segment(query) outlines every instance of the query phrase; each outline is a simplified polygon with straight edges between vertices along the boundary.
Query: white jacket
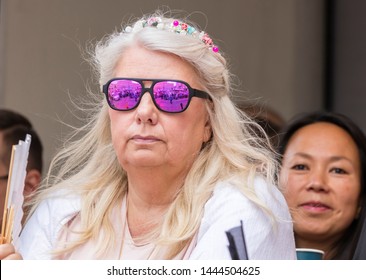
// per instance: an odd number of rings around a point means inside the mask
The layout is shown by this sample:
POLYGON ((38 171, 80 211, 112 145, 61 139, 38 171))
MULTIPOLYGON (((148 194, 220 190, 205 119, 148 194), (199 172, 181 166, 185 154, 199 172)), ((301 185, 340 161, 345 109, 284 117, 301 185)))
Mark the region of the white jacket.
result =
MULTIPOLYGON (((291 219, 287 205, 280 191, 274 186, 268 187, 263 179, 256 178, 255 183, 255 189, 258 196, 273 213, 277 220, 277 224, 272 224, 269 216, 258 206, 249 200, 238 190, 229 183, 219 183, 216 187, 212 196, 205 205, 204 214, 197 237, 197 243, 191 254, 189 259, 214 260, 230 260, 231 258, 228 248, 229 243, 225 232, 243 223, 245 238, 249 259, 296 259, 295 246, 291 219)), ((41 204, 25 226, 21 234, 17 248, 24 259, 51 259, 53 255, 49 254, 56 244, 60 229, 80 211, 80 198, 65 197, 61 198, 48 199, 41 204)))

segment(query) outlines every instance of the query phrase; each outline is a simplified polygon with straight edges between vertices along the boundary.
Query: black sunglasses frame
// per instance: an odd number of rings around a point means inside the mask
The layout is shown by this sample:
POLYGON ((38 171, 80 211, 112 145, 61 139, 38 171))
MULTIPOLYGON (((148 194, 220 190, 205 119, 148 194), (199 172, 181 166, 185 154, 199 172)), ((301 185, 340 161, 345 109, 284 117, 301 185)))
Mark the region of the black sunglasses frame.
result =
POLYGON ((103 86, 103 93, 105 94, 109 107, 114 110, 119 111, 128 111, 133 110, 138 107, 143 96, 147 92, 149 92, 154 104, 158 110, 167 113, 179 113, 183 112, 188 108, 191 101, 192 97, 195 97, 212 100, 210 96, 207 92, 192 88, 188 83, 181 80, 165 79, 151 79, 129 78, 117 77, 110 80, 105 84, 103 86), (160 82, 178 82, 183 84, 187 86, 189 93, 188 101, 186 106, 182 111, 173 112, 167 111, 159 107, 155 100, 154 94, 153 93, 153 89, 155 84, 160 82), (128 109, 122 109, 114 108, 111 104, 108 97, 108 90, 110 85, 113 81, 117 81, 120 80, 128 80, 138 82, 142 87, 142 92, 135 106, 128 109), (151 87, 145 87, 143 82, 152 82, 151 87))

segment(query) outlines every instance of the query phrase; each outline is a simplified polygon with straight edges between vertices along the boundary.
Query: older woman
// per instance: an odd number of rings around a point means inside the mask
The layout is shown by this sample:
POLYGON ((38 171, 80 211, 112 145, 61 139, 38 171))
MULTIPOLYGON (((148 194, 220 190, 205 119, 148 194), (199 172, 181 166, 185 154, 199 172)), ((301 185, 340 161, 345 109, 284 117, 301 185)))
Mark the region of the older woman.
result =
POLYGON ((97 45, 94 55, 94 62, 106 100, 101 100, 102 94, 96 96, 95 115, 85 127, 86 135, 66 145, 51 166, 51 170, 57 170, 56 176, 49 177, 35 204, 35 210, 22 233, 19 251, 25 259, 230 259, 226 232, 243 224, 246 242, 246 250, 250 259, 295 259, 295 250, 291 219, 285 200, 273 183, 272 175, 277 167, 271 153, 261 146, 244 125, 251 120, 240 115, 230 99, 230 77, 224 57, 208 35, 186 20, 165 17, 159 13, 143 18, 108 37, 97 45))
POLYGON ((320 249, 325 252, 325 259, 353 259, 365 258, 365 247, 360 246, 366 237, 366 227, 361 238, 362 227, 365 222, 365 215, 366 189, 365 185, 366 173, 366 138, 360 129, 348 118, 342 114, 317 112, 299 116, 290 123, 282 135, 279 152, 283 155, 280 176, 280 182, 284 190, 286 199, 290 208, 294 223, 295 239, 297 247, 320 249))

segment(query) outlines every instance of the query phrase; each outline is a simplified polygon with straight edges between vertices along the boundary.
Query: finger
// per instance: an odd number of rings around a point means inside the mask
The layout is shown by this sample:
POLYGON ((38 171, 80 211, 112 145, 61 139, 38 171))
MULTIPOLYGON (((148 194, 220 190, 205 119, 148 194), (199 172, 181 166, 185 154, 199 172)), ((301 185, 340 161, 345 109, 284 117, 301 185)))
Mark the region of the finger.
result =
POLYGON ((7 256, 7 257, 2 260, 21 260, 23 259, 21 255, 18 253, 14 253, 7 256))
POLYGON ((8 256, 15 253, 15 249, 13 245, 11 244, 3 244, 1 245, 0 246, 0 259, 4 259, 8 256))

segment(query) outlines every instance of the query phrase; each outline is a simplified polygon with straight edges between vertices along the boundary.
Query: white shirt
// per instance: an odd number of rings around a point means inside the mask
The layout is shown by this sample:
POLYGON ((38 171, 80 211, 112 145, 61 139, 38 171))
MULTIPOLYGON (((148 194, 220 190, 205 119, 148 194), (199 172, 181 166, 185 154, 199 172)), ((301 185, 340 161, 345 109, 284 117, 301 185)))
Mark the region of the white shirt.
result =
MULTIPOLYGON (((225 232, 240 225, 242 220, 247 250, 249 259, 296 259, 295 244, 291 219, 287 205, 280 191, 274 186, 268 187, 264 180, 257 178, 255 182, 255 189, 258 196, 261 200, 277 219, 275 225, 271 223, 270 217, 257 205, 244 196, 237 188, 228 183, 222 182, 217 185, 212 196, 205 205, 203 218, 197 236, 196 245, 193 249, 189 259, 216 260, 230 260, 231 258, 228 248, 229 243, 225 232)), ((24 228, 19 239, 18 250, 24 259, 52 259, 51 251, 56 246, 61 228, 80 211, 80 199, 76 197, 65 197, 49 199, 41 203, 24 228)))
POLYGON ((205 210, 198 234, 197 243, 189 259, 218 260, 231 259, 228 247, 229 243, 225 232, 235 227, 239 226, 242 220, 247 250, 248 258, 254 260, 296 259, 296 253, 292 220, 284 197, 276 187, 268 187, 264 180, 257 178, 255 181, 255 189, 258 196, 264 204, 273 214, 278 219, 275 225, 271 224, 270 217, 257 205, 244 196, 241 192, 231 185, 226 183, 221 183, 215 188, 213 196, 205 205, 205 210))

